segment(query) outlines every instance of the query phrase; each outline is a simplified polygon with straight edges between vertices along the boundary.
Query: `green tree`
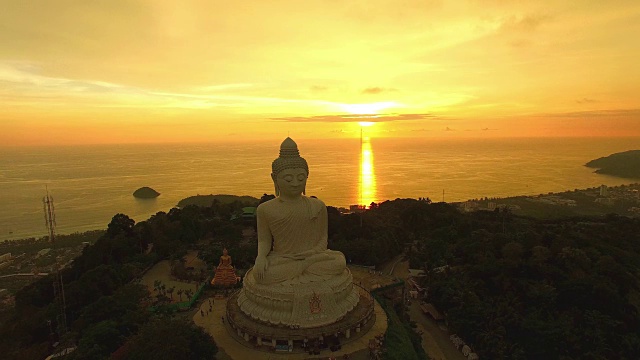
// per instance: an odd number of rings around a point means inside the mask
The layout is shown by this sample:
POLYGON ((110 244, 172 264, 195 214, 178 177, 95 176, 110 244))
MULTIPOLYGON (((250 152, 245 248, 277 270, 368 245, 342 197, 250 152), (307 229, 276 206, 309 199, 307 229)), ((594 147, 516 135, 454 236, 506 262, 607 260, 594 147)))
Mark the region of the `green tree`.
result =
POLYGON ((133 235, 133 228, 136 222, 125 214, 119 213, 112 217, 112 219, 107 228, 107 237, 113 238, 120 234, 129 235, 133 235))
POLYGON ((203 328, 198 327, 191 323, 187 323, 179 320, 164 319, 160 319, 146 325, 139 334, 131 339, 126 346, 125 354, 119 354, 119 359, 146 360, 180 360, 203 359, 215 359, 218 349, 212 337, 204 332, 203 328))
POLYGON ((111 320, 106 320, 96 324, 87 329, 80 340, 77 348, 70 357, 70 359, 92 359, 101 360, 106 358, 120 346, 124 341, 124 337, 118 328, 118 322, 111 320))

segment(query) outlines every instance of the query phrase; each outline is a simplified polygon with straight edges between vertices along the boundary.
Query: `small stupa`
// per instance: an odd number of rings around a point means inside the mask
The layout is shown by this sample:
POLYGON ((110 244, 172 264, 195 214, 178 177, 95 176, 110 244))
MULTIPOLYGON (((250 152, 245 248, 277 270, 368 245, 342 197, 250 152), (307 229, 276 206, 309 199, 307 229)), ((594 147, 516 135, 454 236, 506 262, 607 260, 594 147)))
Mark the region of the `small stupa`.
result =
POLYGON ((220 258, 220 262, 215 271, 214 277, 211 281, 211 285, 218 286, 223 286, 223 287, 235 285, 238 281, 238 278, 232 265, 232 260, 228 253, 227 249, 225 247, 223 250, 223 254, 220 258))

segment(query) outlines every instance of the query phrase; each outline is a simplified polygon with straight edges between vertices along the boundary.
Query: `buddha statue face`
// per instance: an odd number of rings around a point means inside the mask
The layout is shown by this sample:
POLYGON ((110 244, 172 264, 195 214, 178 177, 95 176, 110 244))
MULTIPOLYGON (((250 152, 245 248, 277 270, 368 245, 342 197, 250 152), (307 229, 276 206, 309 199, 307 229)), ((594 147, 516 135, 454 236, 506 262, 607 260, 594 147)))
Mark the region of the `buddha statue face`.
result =
POLYGON ((306 169, 302 168, 288 168, 281 171, 276 175, 272 175, 277 190, 280 196, 292 198, 293 197, 297 197, 305 192, 307 177, 308 175, 306 169))
POLYGON ((272 164, 272 171, 271 176, 274 183, 277 196, 292 197, 297 197, 305 193, 306 181, 309 174, 308 164, 305 159, 300 156, 296 143, 288 137, 281 143, 279 157, 274 160, 272 164))

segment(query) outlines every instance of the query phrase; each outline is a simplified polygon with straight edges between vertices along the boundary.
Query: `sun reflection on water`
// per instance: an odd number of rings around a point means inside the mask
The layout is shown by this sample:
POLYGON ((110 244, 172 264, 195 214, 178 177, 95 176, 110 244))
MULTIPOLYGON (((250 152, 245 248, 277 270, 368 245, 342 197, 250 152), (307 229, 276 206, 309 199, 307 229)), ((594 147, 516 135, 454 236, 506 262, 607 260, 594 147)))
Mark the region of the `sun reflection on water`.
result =
POLYGON ((376 201, 377 194, 376 183, 373 161, 373 153, 369 137, 363 137, 361 144, 361 153, 360 176, 360 199, 359 204, 367 206, 376 201))

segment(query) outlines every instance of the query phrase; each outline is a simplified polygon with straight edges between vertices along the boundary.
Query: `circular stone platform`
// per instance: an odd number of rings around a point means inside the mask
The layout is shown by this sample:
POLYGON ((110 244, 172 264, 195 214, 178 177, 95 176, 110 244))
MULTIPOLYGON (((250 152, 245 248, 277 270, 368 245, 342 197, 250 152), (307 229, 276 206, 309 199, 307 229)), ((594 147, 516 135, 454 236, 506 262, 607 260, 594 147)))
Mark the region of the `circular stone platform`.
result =
POLYGON ((252 343, 255 348, 273 352, 276 349, 291 349, 285 351, 306 351, 312 347, 347 343, 356 333, 365 332, 375 323, 374 300, 370 294, 363 288, 354 284, 358 291, 360 298, 356 307, 335 323, 317 327, 305 328, 269 324, 252 318, 243 312, 237 304, 238 291, 228 298, 226 309, 226 318, 229 322, 230 330, 235 332, 234 336, 244 339, 248 344, 252 343))
POLYGON ((312 282, 285 282, 277 284, 259 284, 253 275, 253 269, 250 269, 244 277, 243 286, 238 296, 238 305, 243 312, 258 321, 278 326, 302 328, 314 328, 332 324, 343 317, 355 307, 359 300, 359 291, 353 284, 353 278, 349 269, 345 269, 339 274, 321 281, 317 280, 312 282))

